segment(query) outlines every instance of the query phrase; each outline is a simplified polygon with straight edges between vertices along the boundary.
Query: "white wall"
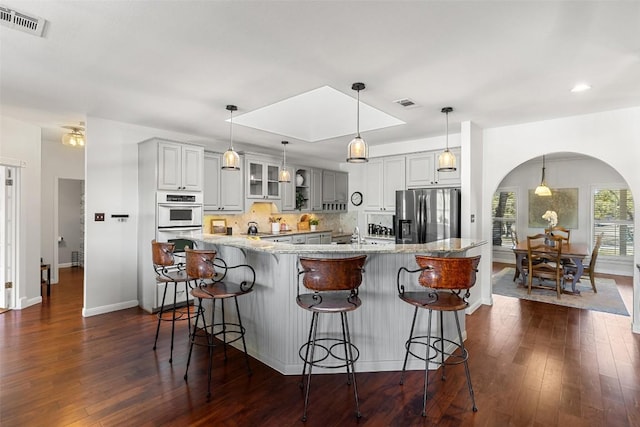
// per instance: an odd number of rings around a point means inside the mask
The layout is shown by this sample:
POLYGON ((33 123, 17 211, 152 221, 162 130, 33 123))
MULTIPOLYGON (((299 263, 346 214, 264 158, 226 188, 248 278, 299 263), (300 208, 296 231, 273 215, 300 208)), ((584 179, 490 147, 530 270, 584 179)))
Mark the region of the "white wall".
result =
POLYGON ((159 137, 178 141, 208 144, 208 148, 222 151, 226 150, 226 143, 213 144, 195 136, 132 125, 88 116, 87 127, 85 199, 85 286, 83 316, 90 316, 138 305, 137 286, 137 235, 138 187, 137 182, 138 148, 137 143, 153 137, 159 137), (111 218, 111 214, 129 214, 129 219, 123 223, 111 218), (105 222, 94 222, 94 213, 105 213, 105 222))
POLYGON ((19 210, 17 243, 18 257, 16 284, 17 291, 16 298, 16 308, 23 308, 41 302, 40 289, 40 227, 41 215, 40 206, 41 184, 41 133, 40 128, 5 116, 0 116, 0 157, 14 159, 24 162, 25 166, 18 171, 18 177, 19 193, 18 198, 20 205, 19 210))
POLYGON ((40 252, 45 261, 52 264, 52 283, 58 283, 57 259, 54 259, 54 248, 57 243, 57 236, 55 236, 54 211, 54 196, 58 190, 58 178, 84 180, 84 159, 85 153, 84 149, 79 149, 62 145, 59 141, 41 141, 42 162, 41 169, 41 186, 42 190, 40 210, 41 214, 41 245, 40 252))
MULTIPOLYGON (((628 184, 636 201, 640 199, 640 173, 638 173, 638 159, 640 159, 640 107, 600 113, 484 130, 484 170, 483 211, 485 215, 483 219, 483 236, 490 243, 492 228, 491 219, 491 197, 506 175, 520 164, 528 160, 550 152, 570 152, 581 153, 601 160, 615 169, 628 184)), ((634 291, 633 328, 635 332, 640 332, 640 318, 639 314, 640 288, 637 270, 634 270, 634 291)), ((491 303, 491 269, 480 271, 483 301, 486 305, 491 303)), ((639 262, 640 239, 634 239, 634 265, 639 262)), ((487 244, 483 249, 483 256, 491 258, 491 245, 487 244)), ((640 205, 635 203, 635 228, 638 228, 638 216, 640 205)))

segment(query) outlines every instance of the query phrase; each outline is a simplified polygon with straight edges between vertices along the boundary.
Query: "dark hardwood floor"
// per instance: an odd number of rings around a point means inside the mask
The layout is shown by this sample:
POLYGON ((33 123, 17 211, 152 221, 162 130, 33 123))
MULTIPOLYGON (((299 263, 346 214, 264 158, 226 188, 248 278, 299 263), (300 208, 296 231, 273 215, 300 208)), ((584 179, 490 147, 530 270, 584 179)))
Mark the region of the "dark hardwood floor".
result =
MULTIPOLYGON (((82 317, 82 269, 63 269, 60 274, 60 284, 52 286, 52 295, 40 305, 0 314, 0 424, 4 426, 158 426, 162 425, 269 426, 300 426, 303 400, 297 377, 284 376, 252 359, 253 376, 247 376, 243 356, 233 349, 226 364, 218 351, 215 355, 211 402, 206 401, 206 349, 195 348, 188 385, 183 378, 187 354, 186 324, 179 324, 173 365, 169 365, 169 334, 164 329, 156 352, 152 351, 156 318, 137 308, 86 318, 82 317)), ((462 367, 448 368, 447 381, 433 381, 429 388, 428 417, 421 417, 423 373, 411 371, 400 387, 398 372, 358 373, 362 419, 355 421, 352 389, 345 384, 345 374, 319 375, 313 378, 308 426, 413 426, 426 425, 465 426, 640 426, 640 337, 632 334, 628 317, 495 296, 494 306, 483 306, 466 319, 468 335, 466 345, 470 353, 470 368, 479 412, 472 412, 462 367)), ((631 278, 613 276, 628 295, 633 283, 631 278)))

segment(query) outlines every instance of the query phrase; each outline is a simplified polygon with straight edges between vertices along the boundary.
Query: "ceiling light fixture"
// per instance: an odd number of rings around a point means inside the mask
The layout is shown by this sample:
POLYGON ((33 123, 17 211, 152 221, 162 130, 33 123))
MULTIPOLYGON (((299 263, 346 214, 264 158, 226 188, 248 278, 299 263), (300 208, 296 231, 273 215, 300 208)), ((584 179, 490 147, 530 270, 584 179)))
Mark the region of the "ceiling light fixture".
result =
POLYGON ((237 111, 237 106, 233 105, 227 105, 226 108, 230 113, 230 145, 228 150, 224 153, 223 158, 223 163, 221 169, 229 171, 239 171, 240 167, 239 165, 240 161, 238 153, 234 151, 233 146, 233 111, 237 111))
POLYGON ((445 151, 440 154, 438 158, 438 166, 437 170, 440 172, 449 172, 456 171, 456 159, 454 154, 449 150, 448 141, 448 114, 453 111, 453 107, 442 107, 441 112, 446 114, 446 147, 445 151))
POLYGON ((286 146, 288 143, 288 141, 282 141, 283 149, 283 165, 280 171, 278 181, 282 183, 287 183, 291 182, 291 178, 289 170, 286 169, 286 146))
POLYGON ((359 107, 360 105, 359 94, 361 90, 365 89, 365 83, 353 83, 352 90, 356 90, 358 95, 357 98, 357 135, 348 145, 348 156, 346 161, 352 163, 361 163, 368 162, 368 147, 366 143, 360 135, 359 126, 359 107))
POLYGON ((84 131, 84 127, 80 125, 81 126, 63 126, 63 128, 71 130, 71 132, 67 133, 62 136, 62 144, 73 147, 84 147, 85 143, 85 137, 82 131, 84 131))
POLYGON ((551 196, 552 194, 550 189, 547 185, 545 179, 545 155, 543 155, 542 158, 543 163, 542 164, 542 176, 540 185, 535 189, 535 194, 539 196, 545 196, 543 197, 551 196))

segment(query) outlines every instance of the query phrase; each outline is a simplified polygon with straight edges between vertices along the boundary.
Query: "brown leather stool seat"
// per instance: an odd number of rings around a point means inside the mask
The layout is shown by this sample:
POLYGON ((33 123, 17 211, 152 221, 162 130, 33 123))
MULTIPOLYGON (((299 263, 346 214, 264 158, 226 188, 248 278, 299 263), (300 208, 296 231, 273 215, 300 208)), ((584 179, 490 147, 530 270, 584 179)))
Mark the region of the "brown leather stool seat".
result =
POLYGON ((246 331, 242 323, 237 297, 251 293, 255 282, 255 272, 251 266, 244 264, 229 267, 221 258, 216 258, 216 252, 212 250, 192 250, 186 249, 187 271, 189 276, 195 278, 197 285, 190 293, 198 300, 198 307, 195 322, 191 335, 189 352, 184 379, 188 380, 188 372, 194 345, 203 345, 209 348, 207 400, 211 395, 211 382, 213 358, 213 349, 215 345, 215 338, 221 336, 224 350, 224 359, 227 360, 227 345, 241 340, 245 356, 248 373, 252 375, 245 340, 246 331), (251 279, 237 283, 227 280, 229 269, 246 268, 251 279), (227 321, 225 314, 225 307, 224 300, 233 298, 237 316, 237 323, 227 321), (212 300, 210 322, 208 323, 205 315, 206 311, 202 303, 206 300, 212 300), (216 301, 220 301, 222 316, 222 322, 215 321, 216 301))
POLYGON ((466 258, 441 258, 416 255, 416 261, 420 269, 410 270, 404 267, 399 268, 397 279, 397 286, 400 299, 415 307, 409 339, 405 343, 406 350, 400 383, 403 384, 409 354, 417 358, 425 361, 425 373, 422 416, 426 416, 426 408, 428 381, 428 371, 429 363, 435 363, 442 367, 442 380, 446 380, 445 365, 464 364, 468 388, 472 402, 474 412, 477 411, 468 365, 468 353, 464 346, 459 320, 458 312, 468 307, 469 289, 475 284, 477 269, 480 260, 480 256, 466 258), (443 319, 443 312, 452 312, 455 319, 458 335, 458 342, 444 336, 443 319), (426 291, 407 291, 401 281, 403 274, 420 273, 418 280, 419 285, 429 289, 426 291), (419 308, 428 309, 427 335, 419 335, 415 333, 416 319, 419 308), (433 311, 439 312, 439 336, 432 334, 432 316, 433 311), (447 351, 444 345, 455 347, 453 351, 447 351), (422 352, 415 350, 416 346, 424 348, 422 352))
POLYGON ((160 327, 162 321, 171 321, 171 345, 169 362, 172 363, 172 357, 174 344, 175 326, 176 321, 183 320, 187 320, 187 325, 190 333, 190 307, 188 299, 189 284, 192 279, 187 275, 184 262, 176 262, 176 246, 175 242, 159 242, 152 240, 152 258, 154 269, 156 273, 156 282, 164 286, 163 295, 159 311, 153 350, 156 350, 160 327), (171 306, 172 315, 170 319, 164 319, 162 315, 166 313, 167 307, 165 307, 168 285, 173 283, 173 303, 171 306), (186 318, 183 312, 176 310, 178 294, 183 292, 187 298, 186 303, 187 311, 186 318), (178 291, 178 285, 180 283, 184 284, 184 291, 178 291))
POLYGON ((307 342, 300 347, 299 356, 304 362, 300 385, 303 389, 306 375, 306 387, 302 420, 306 422, 307 416, 312 367, 333 368, 346 368, 348 385, 353 383, 357 419, 361 417, 356 382, 354 364, 359 356, 358 348, 352 344, 346 313, 356 310, 362 304, 357 292, 362 280, 363 267, 366 260, 366 255, 347 258, 325 259, 299 258, 300 268, 298 274, 298 289, 296 302, 302 308, 313 313, 307 342), (330 336, 318 338, 318 318, 321 313, 341 315, 341 336, 335 338, 330 336), (300 280, 302 276, 302 285, 313 293, 300 294, 300 280))

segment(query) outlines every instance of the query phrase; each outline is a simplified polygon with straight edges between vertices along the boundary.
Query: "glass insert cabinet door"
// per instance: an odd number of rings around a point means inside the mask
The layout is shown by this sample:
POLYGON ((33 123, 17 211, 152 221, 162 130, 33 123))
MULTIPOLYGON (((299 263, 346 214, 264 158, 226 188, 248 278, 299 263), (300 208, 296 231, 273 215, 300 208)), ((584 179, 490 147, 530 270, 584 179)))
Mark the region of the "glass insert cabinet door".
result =
POLYGON ((248 161, 247 174, 247 197, 258 199, 280 199, 280 185, 278 178, 280 166, 276 164, 271 164, 253 159, 248 161))
POLYGON ((262 163, 250 162, 249 165, 249 175, 248 179, 249 187, 249 196, 254 197, 261 197, 264 195, 263 186, 263 172, 264 168, 262 163))
POLYGON ((266 193, 269 198, 279 198, 280 194, 280 184, 278 180, 279 170, 279 166, 267 165, 267 183, 266 181, 267 186, 266 193))

